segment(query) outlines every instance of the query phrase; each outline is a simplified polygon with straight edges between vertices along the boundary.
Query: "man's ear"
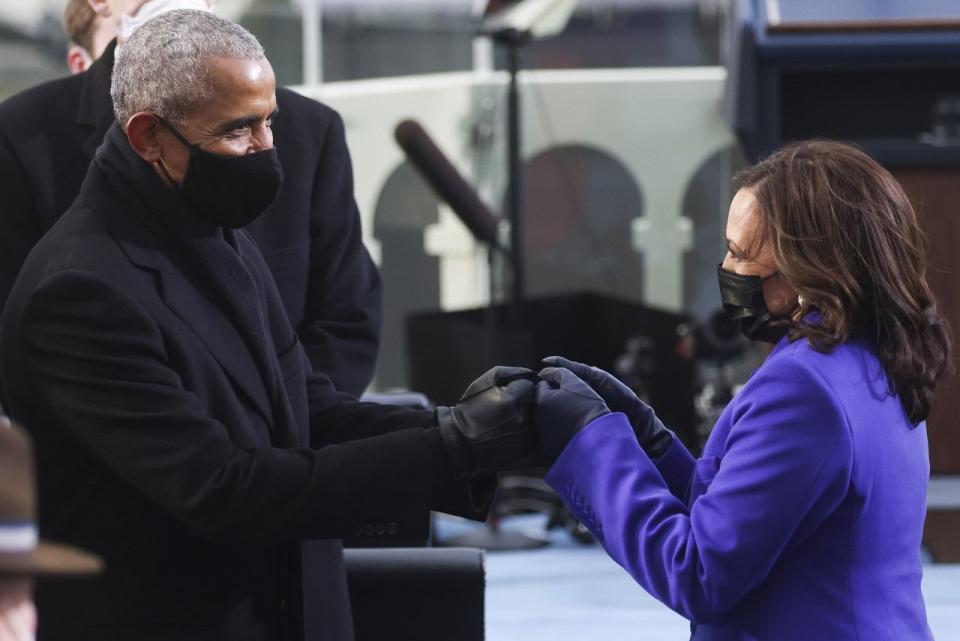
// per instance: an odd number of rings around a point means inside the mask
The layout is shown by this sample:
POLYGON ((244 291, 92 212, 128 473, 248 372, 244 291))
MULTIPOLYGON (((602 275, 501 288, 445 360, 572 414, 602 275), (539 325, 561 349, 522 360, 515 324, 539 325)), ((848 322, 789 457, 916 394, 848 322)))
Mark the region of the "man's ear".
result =
POLYGON ((151 164, 160 160, 162 149, 158 137, 159 122, 156 116, 148 112, 137 112, 127 121, 125 130, 129 143, 134 150, 142 159, 151 164))
POLYGON ((92 63, 92 59, 85 49, 76 44, 71 44, 68 50, 66 61, 71 74, 76 74, 81 73, 87 69, 92 63))

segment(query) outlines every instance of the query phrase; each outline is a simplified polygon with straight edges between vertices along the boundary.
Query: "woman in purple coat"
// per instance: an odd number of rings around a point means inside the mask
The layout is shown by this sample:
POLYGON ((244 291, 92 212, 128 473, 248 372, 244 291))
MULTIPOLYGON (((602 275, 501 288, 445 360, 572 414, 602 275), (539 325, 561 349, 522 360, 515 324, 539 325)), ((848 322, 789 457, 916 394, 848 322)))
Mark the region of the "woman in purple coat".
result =
POLYGON ((554 462, 546 479, 619 564, 649 593, 691 621, 692 640, 831 640, 911 641, 931 639, 921 592, 920 548, 929 468, 925 421, 934 387, 949 364, 950 337, 926 281, 924 243, 912 205, 891 175, 859 150, 838 143, 819 141, 790 145, 738 176, 727 225, 727 254, 718 269, 721 298, 748 338, 776 343, 773 351, 720 416, 700 458, 695 460, 647 407, 608 373, 556 357, 543 372, 534 416, 544 454, 554 462))

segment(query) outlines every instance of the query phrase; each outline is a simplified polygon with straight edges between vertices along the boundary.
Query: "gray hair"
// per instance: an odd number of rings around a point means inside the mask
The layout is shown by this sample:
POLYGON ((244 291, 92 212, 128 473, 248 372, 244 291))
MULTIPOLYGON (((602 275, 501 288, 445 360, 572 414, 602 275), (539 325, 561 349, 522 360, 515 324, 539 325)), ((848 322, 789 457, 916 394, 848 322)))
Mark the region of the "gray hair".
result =
POLYGON ((210 98, 212 89, 208 80, 207 61, 213 58, 257 60, 264 58, 264 49, 255 36, 239 25, 204 11, 192 10, 173 10, 153 18, 140 27, 118 51, 112 76, 111 91, 114 113, 123 128, 131 116, 140 111, 150 111, 169 121, 180 122, 192 108, 210 98))

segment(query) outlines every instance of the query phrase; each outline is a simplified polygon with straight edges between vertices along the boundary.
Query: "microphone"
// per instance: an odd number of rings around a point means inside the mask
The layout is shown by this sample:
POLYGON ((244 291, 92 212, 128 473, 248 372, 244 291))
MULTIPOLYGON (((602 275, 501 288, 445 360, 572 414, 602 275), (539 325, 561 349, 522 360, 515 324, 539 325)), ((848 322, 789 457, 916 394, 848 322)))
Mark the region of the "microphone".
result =
POLYGON ((498 240, 498 220, 437 146, 419 123, 413 120, 404 120, 397 125, 394 133, 395 139, 410 161, 438 196, 447 203, 476 239, 498 249, 503 249, 498 240))

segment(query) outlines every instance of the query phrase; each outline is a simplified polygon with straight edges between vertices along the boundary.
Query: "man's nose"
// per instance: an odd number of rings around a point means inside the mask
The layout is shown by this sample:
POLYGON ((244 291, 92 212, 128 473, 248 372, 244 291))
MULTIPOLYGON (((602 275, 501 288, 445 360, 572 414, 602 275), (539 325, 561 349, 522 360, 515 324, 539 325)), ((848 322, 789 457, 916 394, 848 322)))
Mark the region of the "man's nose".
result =
POLYGON ((273 134, 270 126, 263 125, 255 131, 253 136, 251 136, 251 146, 249 153, 257 152, 267 150, 273 148, 273 134))
POLYGON ((730 271, 734 271, 733 268, 733 262, 732 255, 728 251, 724 256, 721 266, 724 270, 730 271))

